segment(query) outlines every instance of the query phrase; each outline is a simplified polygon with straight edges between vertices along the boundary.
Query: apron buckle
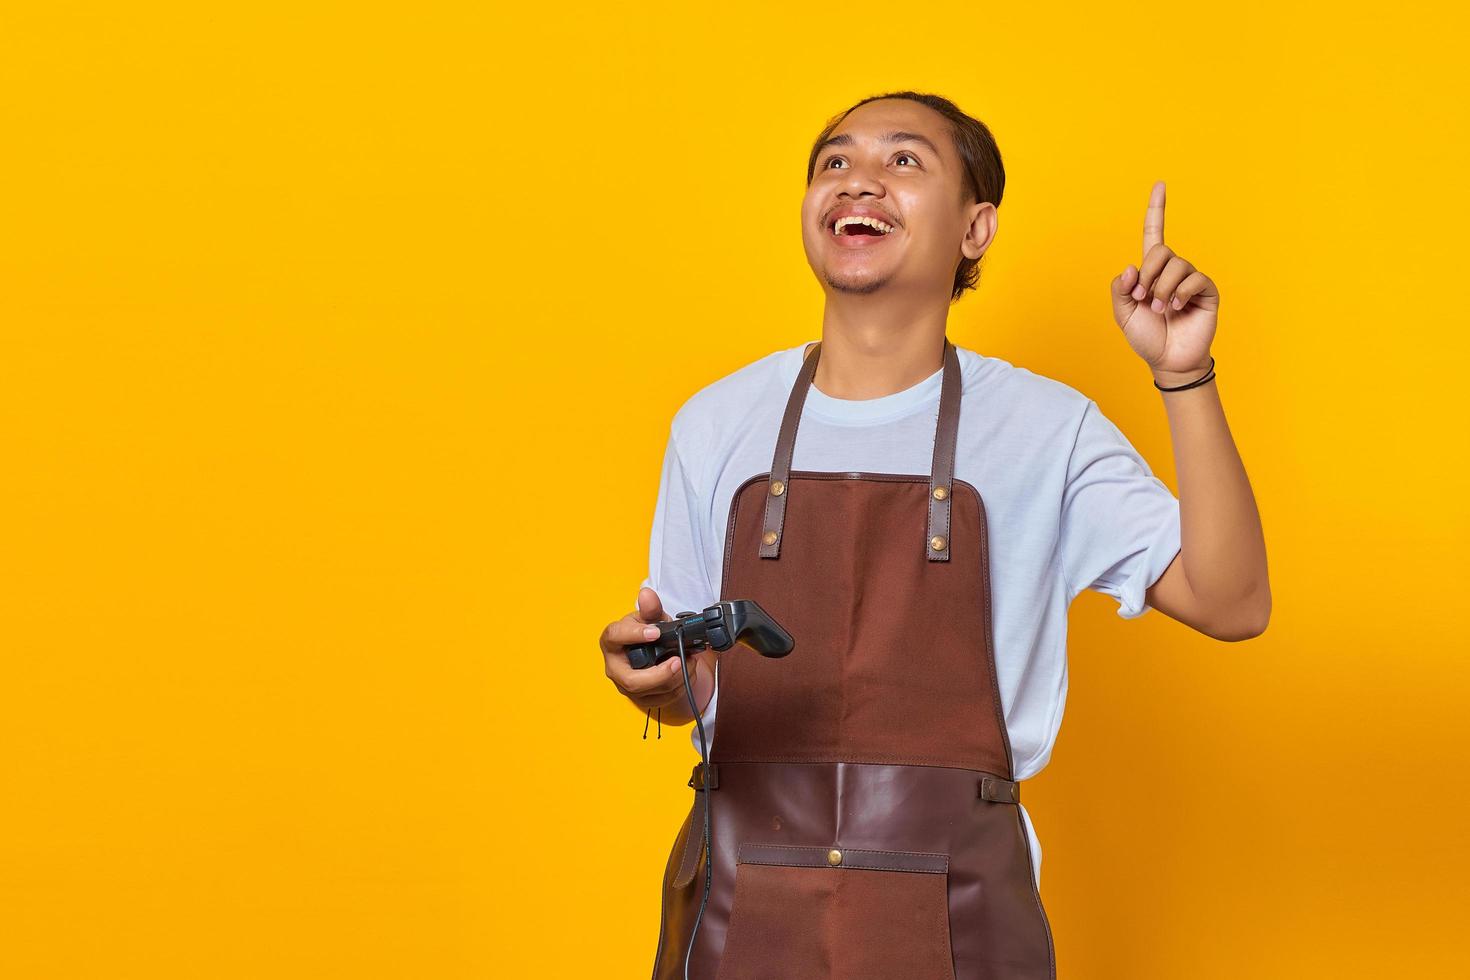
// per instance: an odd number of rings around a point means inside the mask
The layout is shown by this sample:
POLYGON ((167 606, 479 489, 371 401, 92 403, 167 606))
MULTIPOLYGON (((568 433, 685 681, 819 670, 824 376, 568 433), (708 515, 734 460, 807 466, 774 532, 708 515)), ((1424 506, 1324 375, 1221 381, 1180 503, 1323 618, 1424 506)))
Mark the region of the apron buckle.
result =
MULTIPOLYGON (((699 764, 695 764, 692 774, 688 783, 689 786, 697 790, 702 790, 704 785, 703 774, 703 767, 699 764)), ((717 764, 709 763, 709 788, 713 790, 719 787, 719 774, 717 764)))
POLYGON ((979 797, 992 802, 1013 803, 1019 803, 1019 782, 986 775, 981 778, 979 789, 979 797))

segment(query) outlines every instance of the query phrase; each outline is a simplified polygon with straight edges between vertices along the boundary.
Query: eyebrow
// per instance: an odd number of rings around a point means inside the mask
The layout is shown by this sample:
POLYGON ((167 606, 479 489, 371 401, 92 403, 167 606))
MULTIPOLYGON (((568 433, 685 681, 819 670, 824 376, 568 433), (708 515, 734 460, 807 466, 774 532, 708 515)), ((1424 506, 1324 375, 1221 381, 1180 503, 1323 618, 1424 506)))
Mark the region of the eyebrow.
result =
MULTIPOLYGON (((892 131, 879 136, 879 141, 884 143, 915 142, 921 144, 926 147, 938 157, 940 154, 935 144, 926 137, 920 134, 904 131, 892 131)), ((818 154, 832 146, 847 146, 854 143, 852 136, 846 133, 831 136, 818 147, 818 154)))

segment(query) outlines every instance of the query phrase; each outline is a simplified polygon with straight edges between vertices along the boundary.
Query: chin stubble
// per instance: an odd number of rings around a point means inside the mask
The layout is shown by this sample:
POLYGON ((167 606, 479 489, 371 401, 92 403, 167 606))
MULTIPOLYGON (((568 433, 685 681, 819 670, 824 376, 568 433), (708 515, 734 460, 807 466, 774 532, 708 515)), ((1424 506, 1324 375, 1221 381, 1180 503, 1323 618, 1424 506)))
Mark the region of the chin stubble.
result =
POLYGON ((882 288, 888 281, 887 277, 882 278, 863 283, 857 284, 835 278, 830 273, 823 276, 827 285, 840 292, 857 295, 871 294, 882 288))

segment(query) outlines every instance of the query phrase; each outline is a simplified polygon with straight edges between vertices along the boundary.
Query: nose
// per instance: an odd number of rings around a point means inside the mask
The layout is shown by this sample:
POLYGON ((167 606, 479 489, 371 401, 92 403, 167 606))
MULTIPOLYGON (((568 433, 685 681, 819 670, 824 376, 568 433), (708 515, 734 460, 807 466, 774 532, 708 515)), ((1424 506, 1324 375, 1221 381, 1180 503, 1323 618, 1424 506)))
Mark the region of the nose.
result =
POLYGON ((867 165, 860 162, 851 164, 837 190, 838 196, 844 198, 860 198, 865 196, 882 197, 886 194, 883 183, 867 165))

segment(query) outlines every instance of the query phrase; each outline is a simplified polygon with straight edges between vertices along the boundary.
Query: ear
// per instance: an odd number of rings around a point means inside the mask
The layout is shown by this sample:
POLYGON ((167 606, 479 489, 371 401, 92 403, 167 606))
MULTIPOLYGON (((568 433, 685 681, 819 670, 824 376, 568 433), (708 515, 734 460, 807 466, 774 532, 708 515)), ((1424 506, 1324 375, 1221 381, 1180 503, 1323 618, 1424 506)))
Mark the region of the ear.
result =
POLYGON ((966 259, 978 260, 988 248, 993 240, 997 230, 998 214, 996 207, 990 202, 970 204, 965 211, 969 221, 965 236, 961 244, 962 252, 966 259))

